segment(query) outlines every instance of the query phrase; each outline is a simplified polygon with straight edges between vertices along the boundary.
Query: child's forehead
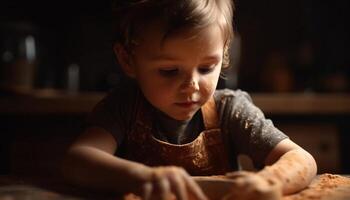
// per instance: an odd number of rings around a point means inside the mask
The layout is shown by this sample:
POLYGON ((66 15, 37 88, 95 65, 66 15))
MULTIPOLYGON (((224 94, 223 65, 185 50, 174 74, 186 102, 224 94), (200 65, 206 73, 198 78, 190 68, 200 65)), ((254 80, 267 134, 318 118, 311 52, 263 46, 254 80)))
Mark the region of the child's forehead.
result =
POLYGON ((158 27, 159 28, 149 28, 140 39, 137 46, 135 46, 134 53, 143 55, 166 54, 176 55, 180 54, 185 53, 189 55, 198 54, 198 52, 209 55, 215 55, 223 51, 224 43, 223 34, 218 26, 213 25, 205 28, 201 30, 192 29, 183 30, 170 35, 164 38, 164 31, 158 27))
MULTIPOLYGON (((216 24, 213 24, 202 28, 194 27, 186 26, 188 27, 180 27, 176 29, 168 30, 167 31, 167 26, 163 21, 159 20, 155 20, 151 22, 144 26, 143 30, 140 30, 138 36, 134 39, 136 39, 136 43, 140 44, 145 42, 150 41, 155 44, 163 44, 170 40, 184 40, 189 42, 194 41, 199 38, 206 32, 209 30, 216 29, 214 28, 220 27, 216 24)), ((223 32, 220 28, 220 32, 222 33, 223 32)), ((217 36, 224 35, 222 34, 221 34, 217 36)))

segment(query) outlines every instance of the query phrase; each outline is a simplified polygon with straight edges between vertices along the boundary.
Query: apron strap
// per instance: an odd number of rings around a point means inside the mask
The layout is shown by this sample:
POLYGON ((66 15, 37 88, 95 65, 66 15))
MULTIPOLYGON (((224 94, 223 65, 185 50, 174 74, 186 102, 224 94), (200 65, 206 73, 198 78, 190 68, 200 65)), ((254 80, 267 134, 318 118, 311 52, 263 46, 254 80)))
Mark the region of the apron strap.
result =
POLYGON ((219 128, 219 122, 218 115, 214 98, 215 97, 211 97, 204 105, 201 109, 203 120, 204 125, 206 130, 210 129, 219 128))
MULTIPOLYGON (((211 97, 206 104, 205 103, 201 110, 203 118, 203 122, 206 130, 220 128, 219 117, 216 107, 216 103, 215 102, 214 97, 211 97)), ((221 133, 223 141, 226 151, 228 154, 228 161, 232 170, 237 170, 237 161, 235 157, 235 153, 230 144, 231 139, 227 132, 221 129, 221 133)))

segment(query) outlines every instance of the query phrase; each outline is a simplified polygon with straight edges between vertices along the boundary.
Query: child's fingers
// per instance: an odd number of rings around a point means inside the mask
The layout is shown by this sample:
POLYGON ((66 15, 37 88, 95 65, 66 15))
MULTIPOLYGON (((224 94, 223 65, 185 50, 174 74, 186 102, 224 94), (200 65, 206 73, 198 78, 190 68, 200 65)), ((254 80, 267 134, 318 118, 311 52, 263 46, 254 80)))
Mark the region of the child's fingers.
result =
POLYGON ((208 200, 208 199, 199 186, 190 176, 185 170, 182 170, 184 180, 187 187, 188 192, 192 194, 196 199, 201 200, 208 200))
POLYGON ((177 174, 173 173, 169 175, 169 179, 171 186, 171 188, 175 195, 177 199, 178 200, 188 200, 187 190, 186 187, 185 182, 180 174, 180 176, 177 174))
POLYGON ((152 183, 148 182, 142 186, 142 199, 146 200, 150 200, 151 198, 152 193, 153 189, 153 187, 152 183))
POLYGON ((164 200, 168 199, 169 196, 170 198, 171 193, 169 180, 164 177, 162 177, 158 182, 159 192, 161 193, 159 193, 162 200, 164 200))

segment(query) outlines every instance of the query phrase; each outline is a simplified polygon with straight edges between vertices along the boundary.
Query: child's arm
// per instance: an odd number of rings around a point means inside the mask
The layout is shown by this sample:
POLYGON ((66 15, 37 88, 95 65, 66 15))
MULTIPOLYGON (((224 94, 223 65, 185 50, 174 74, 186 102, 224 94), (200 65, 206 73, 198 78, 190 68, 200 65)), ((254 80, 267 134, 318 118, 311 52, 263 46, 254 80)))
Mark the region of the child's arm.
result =
POLYGON ((315 176, 317 172, 317 166, 315 161, 311 154, 310 154, 302 148, 289 139, 284 139, 272 150, 265 161, 267 166, 257 173, 265 178, 274 177, 282 183, 282 190, 283 194, 288 194, 293 193, 299 191, 307 186, 312 180, 315 176))
POLYGON ((72 183, 85 187, 115 192, 122 194, 132 192, 144 197, 155 195, 168 196, 171 192, 176 195, 178 199, 186 199, 187 194, 194 195, 194 199, 206 199, 199 187, 182 168, 174 167, 162 167, 152 168, 141 164, 116 157, 113 155, 117 148, 117 142, 111 134, 103 129, 99 128, 88 128, 69 149, 63 163, 62 171, 65 178, 72 183))
MULTIPOLYGON (((265 183, 272 182, 277 184, 270 185, 280 185, 283 194, 289 194, 300 190, 309 184, 315 175, 317 170, 316 162, 312 156, 291 140, 273 125, 272 121, 266 118, 261 110, 253 104, 252 100, 248 93, 237 90, 230 93, 226 94, 226 101, 223 101, 223 107, 229 117, 222 117, 224 129, 228 130, 237 153, 249 155, 257 166, 265 165, 266 167, 257 173, 239 172, 228 173, 228 177, 239 179, 238 184, 242 185, 242 189, 248 191, 247 187, 243 187, 244 184, 250 185, 252 189, 256 189, 260 186, 265 184, 255 184, 258 182, 262 183, 265 179, 265 183), (262 181, 251 181, 253 179, 262 181), (235 98, 227 98, 232 96, 235 98)), ((237 189, 237 194, 243 194, 242 190, 237 189)))
POLYGON ((276 146, 269 154, 265 161, 266 167, 255 173, 243 171, 228 173, 227 176, 235 180, 235 188, 233 188, 231 196, 236 198, 239 197, 256 197, 253 195, 258 195, 262 199, 279 199, 282 194, 284 195, 294 193, 301 190, 310 184, 310 183, 315 176, 317 171, 316 163, 313 157, 306 151, 289 139, 284 139, 276 145, 276 146))

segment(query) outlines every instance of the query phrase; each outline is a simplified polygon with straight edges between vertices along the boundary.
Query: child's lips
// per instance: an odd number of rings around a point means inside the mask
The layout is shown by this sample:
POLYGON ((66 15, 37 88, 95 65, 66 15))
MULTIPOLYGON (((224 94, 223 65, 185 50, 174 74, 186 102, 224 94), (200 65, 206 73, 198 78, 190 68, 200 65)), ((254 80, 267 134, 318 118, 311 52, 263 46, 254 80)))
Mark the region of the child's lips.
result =
POLYGON ((192 107, 198 104, 198 102, 178 102, 180 103, 175 103, 175 105, 186 108, 192 107))

